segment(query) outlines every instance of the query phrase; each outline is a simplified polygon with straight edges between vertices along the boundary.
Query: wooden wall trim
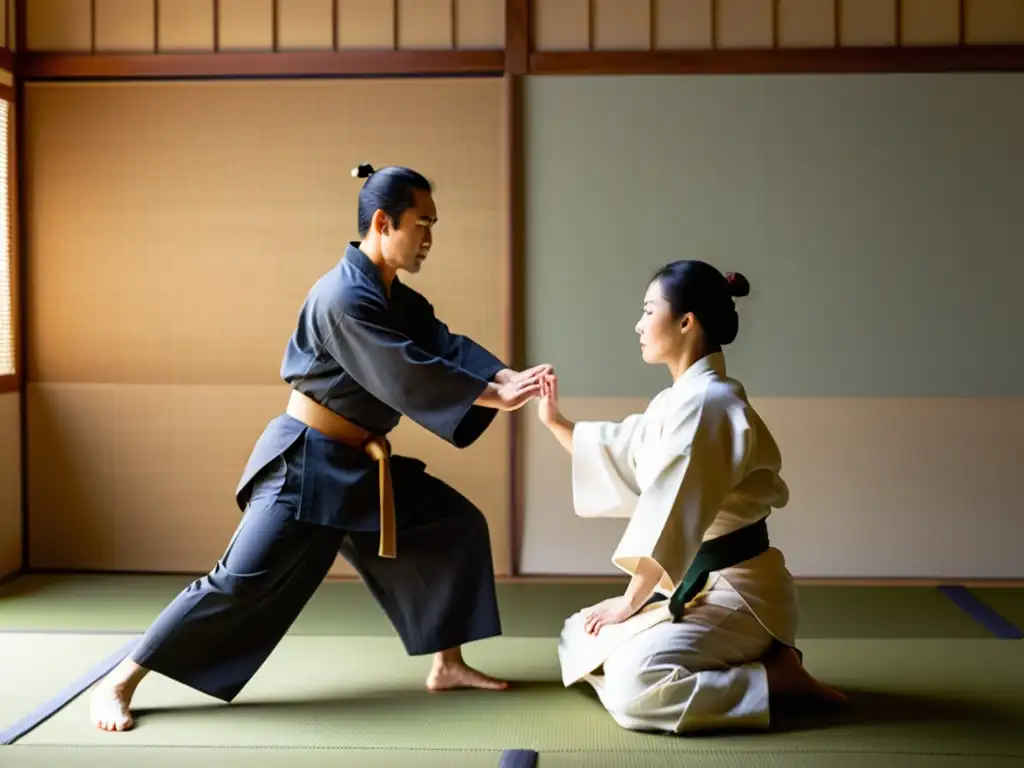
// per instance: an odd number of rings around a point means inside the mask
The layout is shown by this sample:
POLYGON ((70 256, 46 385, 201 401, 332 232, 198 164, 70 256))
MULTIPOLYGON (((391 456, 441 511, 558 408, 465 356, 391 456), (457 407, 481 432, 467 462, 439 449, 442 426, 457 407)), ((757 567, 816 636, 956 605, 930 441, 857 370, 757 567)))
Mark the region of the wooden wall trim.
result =
POLYGON ((15 10, 15 38, 16 48, 19 53, 27 50, 27 42, 28 38, 27 31, 27 0, 15 0, 14 4, 15 10))
POLYGON ((14 72, 16 68, 16 55, 8 48, 0 48, 0 68, 4 69, 10 72, 14 72))
POLYGON ((528 72, 532 75, 585 75, 608 74, 626 75, 659 74, 826 74, 949 72, 970 71, 1024 71, 1024 45, 1000 46, 958 46, 899 48, 778 49, 681 51, 613 51, 531 52, 528 72))
MULTIPOLYGON (((851 587, 909 587, 925 589, 933 589, 944 586, 960 586, 966 588, 984 588, 1017 589, 1024 588, 1024 579, 985 579, 963 578, 938 579, 930 578, 893 578, 793 577, 796 586, 851 587)), ((535 574, 515 576, 495 575, 496 584, 518 583, 574 585, 589 584, 627 585, 627 577, 613 575, 603 576, 535 574)), ((206 573, 189 571, 184 572, 70 569, 30 569, 24 568, 0 579, 0 586, 26 574, 65 576, 100 574, 123 577, 160 575, 180 576, 186 578, 198 578, 206 573)), ((357 575, 339 574, 329 574, 324 581, 339 583, 352 583, 362 581, 357 575)))
POLYGON ((522 75, 528 73, 529 57, 532 48, 532 23, 531 18, 532 0, 506 0, 505 47, 505 72, 510 75, 522 75))
POLYGON ((531 52, 524 57, 520 40, 514 49, 430 51, 407 50, 259 53, 140 54, 87 54, 32 52, 14 55, 0 48, 0 66, 17 72, 24 80, 176 78, 369 76, 387 77, 410 76, 593 75, 823 74, 1024 71, 1024 45, 796 49, 616 51, 531 52))
POLYGON ((423 51, 384 50, 368 51, 253 53, 141 54, 74 54, 31 52, 19 55, 19 73, 27 80, 83 78, 93 79, 242 77, 247 76, 283 77, 323 76, 478 75, 501 75, 505 65, 503 51, 423 51))

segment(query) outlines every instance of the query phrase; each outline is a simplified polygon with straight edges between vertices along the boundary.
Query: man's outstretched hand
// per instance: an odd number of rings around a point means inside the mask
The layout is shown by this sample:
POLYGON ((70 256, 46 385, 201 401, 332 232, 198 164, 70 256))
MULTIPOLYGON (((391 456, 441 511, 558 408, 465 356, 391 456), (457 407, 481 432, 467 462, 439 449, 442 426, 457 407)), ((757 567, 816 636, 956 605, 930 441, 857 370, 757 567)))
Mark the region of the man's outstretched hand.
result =
POLYGON ((489 385, 488 390, 478 399, 477 404, 505 411, 515 411, 540 394, 544 377, 553 373, 553 366, 545 363, 520 372, 509 369, 504 369, 495 375, 493 383, 489 385))
POLYGON ((520 372, 507 368, 499 372, 495 375, 493 380, 499 385, 504 385, 513 381, 524 378, 528 379, 537 373, 544 374, 549 374, 553 373, 553 366, 549 364, 542 364, 520 372))

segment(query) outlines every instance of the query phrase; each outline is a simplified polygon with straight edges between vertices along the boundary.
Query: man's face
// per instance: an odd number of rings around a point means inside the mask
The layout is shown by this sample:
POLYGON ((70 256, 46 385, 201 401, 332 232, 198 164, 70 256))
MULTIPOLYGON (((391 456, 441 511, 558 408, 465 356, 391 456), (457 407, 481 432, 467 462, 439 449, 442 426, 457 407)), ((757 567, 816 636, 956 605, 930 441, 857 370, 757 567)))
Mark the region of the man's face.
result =
POLYGON ((382 220, 381 250, 385 262, 394 269, 415 273, 419 271, 432 245, 432 227, 437 223, 437 210, 430 191, 414 190, 414 204, 403 213, 397 227, 394 227, 383 212, 378 212, 382 220))

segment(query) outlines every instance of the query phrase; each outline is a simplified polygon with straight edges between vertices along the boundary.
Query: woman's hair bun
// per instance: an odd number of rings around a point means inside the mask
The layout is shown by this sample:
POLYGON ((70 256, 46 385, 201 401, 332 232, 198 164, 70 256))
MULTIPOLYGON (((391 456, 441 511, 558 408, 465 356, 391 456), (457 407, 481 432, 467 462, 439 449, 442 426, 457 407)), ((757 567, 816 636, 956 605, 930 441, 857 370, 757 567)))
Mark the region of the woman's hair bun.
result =
POLYGON ((372 165, 368 163, 363 163, 353 169, 351 173, 354 178, 368 178, 374 173, 374 169, 372 165))
POLYGON ((729 284, 730 290, 730 295, 734 297, 743 297, 748 295, 750 291, 750 285, 745 276, 737 272, 730 272, 726 274, 726 279, 729 284))

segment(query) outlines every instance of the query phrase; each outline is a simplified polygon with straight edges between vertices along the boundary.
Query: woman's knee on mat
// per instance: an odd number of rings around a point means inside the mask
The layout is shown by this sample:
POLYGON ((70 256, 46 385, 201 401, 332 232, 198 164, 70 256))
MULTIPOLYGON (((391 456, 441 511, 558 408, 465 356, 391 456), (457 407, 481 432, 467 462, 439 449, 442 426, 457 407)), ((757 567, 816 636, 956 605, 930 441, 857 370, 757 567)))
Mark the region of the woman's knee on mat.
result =
POLYGON ((656 684, 684 678, 694 673, 709 669, 721 669, 727 666, 714 650, 716 645, 715 628, 707 626, 682 622, 659 624, 640 633, 611 654, 604 664, 606 686, 626 695, 637 695, 656 684))

